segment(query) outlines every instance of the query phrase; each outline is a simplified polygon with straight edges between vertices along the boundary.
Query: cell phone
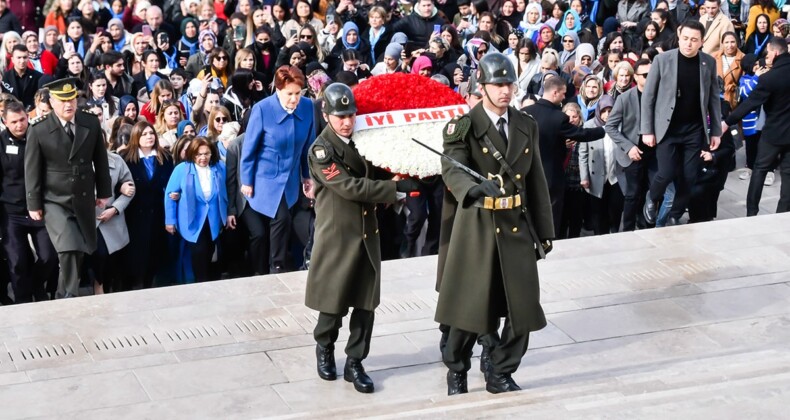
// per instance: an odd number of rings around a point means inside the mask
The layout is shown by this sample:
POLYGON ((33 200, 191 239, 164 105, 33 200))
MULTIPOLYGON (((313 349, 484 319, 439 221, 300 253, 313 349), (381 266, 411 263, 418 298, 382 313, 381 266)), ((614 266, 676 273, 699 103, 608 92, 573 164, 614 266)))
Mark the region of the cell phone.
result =
POLYGON ((292 38, 296 36, 297 30, 295 29, 291 29, 290 32, 290 38, 292 38))
POLYGON ((246 25, 242 24, 234 28, 234 32, 233 39, 236 40, 243 40, 246 36, 246 34, 247 30, 246 25))
POLYGON ((105 28, 103 27, 97 27, 96 32, 96 34, 100 34, 104 32, 105 30, 105 28))
POLYGON ((439 33, 441 29, 441 25, 436 24, 436 25, 433 26, 433 32, 435 33, 439 33))
POLYGON ((148 25, 143 25, 142 28, 142 32, 144 36, 150 36, 152 35, 152 31, 150 26, 148 25))
POLYGON ((326 16, 327 25, 330 25, 334 23, 335 22, 335 18, 333 14, 330 14, 326 16))
POLYGON ((64 43, 64 52, 68 53, 71 52, 71 53, 75 52, 75 50, 74 43, 69 41, 64 43))
POLYGON ((209 65, 207 65, 203 67, 203 74, 211 76, 212 75, 211 70, 211 66, 209 65))
POLYGON ((265 14, 271 15, 271 9, 272 9, 271 5, 264 5, 263 10, 265 14))

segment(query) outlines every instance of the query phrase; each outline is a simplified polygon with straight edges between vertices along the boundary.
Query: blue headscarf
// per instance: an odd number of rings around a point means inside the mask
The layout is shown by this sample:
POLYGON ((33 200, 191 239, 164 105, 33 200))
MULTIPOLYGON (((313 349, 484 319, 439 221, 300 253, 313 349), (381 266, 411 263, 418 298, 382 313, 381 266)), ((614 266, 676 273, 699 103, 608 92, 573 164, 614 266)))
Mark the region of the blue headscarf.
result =
POLYGON ((581 28, 581 21, 580 17, 576 11, 571 8, 564 13, 560 23, 560 28, 557 33, 562 36, 569 32, 578 32, 581 28), (572 14, 574 18, 574 28, 570 29, 566 27, 565 20, 569 14, 572 14))
POLYGON ((138 117, 140 111, 138 102, 133 96, 129 95, 125 95, 120 98, 119 102, 118 115, 123 117, 125 110, 129 103, 134 103, 137 110, 138 117))
POLYGON ((341 40, 343 44, 346 49, 358 49, 361 43, 361 38, 358 26, 352 21, 347 21, 343 26, 343 30, 341 40), (357 42, 354 44, 349 44, 346 39, 349 31, 354 30, 357 34, 357 42))
POLYGON ((180 122, 179 122, 177 126, 176 136, 179 138, 183 135, 184 131, 187 126, 192 126, 195 130, 195 126, 193 122, 189 120, 184 120, 180 122))

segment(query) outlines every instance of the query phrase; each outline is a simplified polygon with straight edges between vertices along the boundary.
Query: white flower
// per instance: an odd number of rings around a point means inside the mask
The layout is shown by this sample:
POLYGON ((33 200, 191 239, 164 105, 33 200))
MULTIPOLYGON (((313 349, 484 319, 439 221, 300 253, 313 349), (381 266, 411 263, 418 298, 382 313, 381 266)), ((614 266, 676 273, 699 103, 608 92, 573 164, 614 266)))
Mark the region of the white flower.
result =
POLYGON ((443 142, 442 131, 447 121, 436 122, 420 123, 393 127, 370 129, 356 132, 353 137, 354 142, 358 151, 375 166, 386 169, 395 174, 405 174, 415 177, 423 178, 441 174, 441 157, 412 141, 412 137, 430 146, 439 152, 443 152, 443 142))

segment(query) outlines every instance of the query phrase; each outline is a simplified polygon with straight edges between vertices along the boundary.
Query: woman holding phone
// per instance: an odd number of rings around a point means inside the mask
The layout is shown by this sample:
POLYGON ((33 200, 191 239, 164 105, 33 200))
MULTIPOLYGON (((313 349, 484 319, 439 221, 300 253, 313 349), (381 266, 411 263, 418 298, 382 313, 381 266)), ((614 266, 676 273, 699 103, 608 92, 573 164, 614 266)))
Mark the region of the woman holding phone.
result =
POLYGON ((67 30, 61 41, 64 54, 71 52, 76 52, 80 57, 84 57, 91 45, 91 41, 87 34, 84 33, 84 29, 80 18, 75 16, 67 18, 67 30))
POLYGON ((210 75, 214 80, 218 81, 223 88, 227 87, 230 76, 233 74, 233 67, 228 53, 223 48, 213 48, 208 56, 208 64, 198 73, 197 78, 202 80, 206 75, 210 75))

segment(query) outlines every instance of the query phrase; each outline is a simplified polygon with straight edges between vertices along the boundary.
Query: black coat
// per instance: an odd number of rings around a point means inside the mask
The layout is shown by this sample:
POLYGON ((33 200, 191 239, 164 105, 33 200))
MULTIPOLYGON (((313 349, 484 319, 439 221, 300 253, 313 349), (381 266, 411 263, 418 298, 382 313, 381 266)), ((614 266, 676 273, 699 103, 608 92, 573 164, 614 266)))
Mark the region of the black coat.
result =
POLYGON ((12 31, 16 32, 21 35, 23 31, 21 24, 17 16, 12 13, 10 9, 6 9, 0 16, 0 33, 4 33, 12 31))
POLYGON ((775 58, 771 70, 759 77, 757 86, 745 101, 738 105, 726 119, 728 125, 733 126, 743 119, 748 113, 762 106, 766 116, 765 123, 760 140, 773 145, 790 145, 790 101, 786 98, 790 97, 790 79, 786 76, 790 70, 790 54, 786 53, 775 58))
MULTIPOLYGON (((369 64, 371 68, 378 62, 383 61, 385 50, 391 39, 394 33, 391 25, 385 25, 384 28, 385 32, 380 37, 375 46, 376 47, 371 47, 369 64)), ((370 34, 369 29, 364 29, 360 35, 361 39, 369 45, 371 45, 370 40, 370 34)))
POLYGON ((581 142, 593 141, 604 137, 605 131, 603 127, 585 129, 571 124, 568 116, 562 111, 560 107, 544 99, 541 99, 536 103, 523 109, 537 121, 539 130, 541 160, 550 192, 565 187, 565 175, 563 166, 567 151, 565 140, 570 139, 581 142))
POLYGON ((34 99, 35 94, 39 87, 43 74, 37 71, 27 68, 22 78, 28 80, 23 89, 18 83, 16 72, 13 68, 3 73, 2 84, 0 84, 0 92, 6 92, 11 94, 22 102, 27 109, 35 106, 34 99))
POLYGON ((126 250, 129 263, 125 266, 131 275, 138 276, 155 272, 158 268, 159 262, 166 261, 168 249, 168 241, 165 229, 164 198, 164 192, 174 167, 172 159, 168 156, 162 165, 157 164, 152 179, 148 179, 145 168, 145 164, 141 161, 136 162, 126 161, 136 187, 135 195, 125 212, 126 222, 129 230, 130 242, 126 250), (158 261, 152 261, 151 256, 160 256, 158 261))
MULTIPOLYGON (((330 77, 334 78, 338 72, 343 71, 343 67, 342 52, 346 49, 342 42, 337 42, 327 58, 326 59, 328 66, 327 72, 330 77)), ((366 40, 361 38, 357 50, 360 56, 360 64, 370 63, 371 59, 371 53, 370 46, 366 40)))
POLYGON ((439 14, 429 18, 424 18, 417 13, 413 12, 393 25, 393 33, 402 32, 407 35, 408 40, 421 48, 427 48, 430 36, 433 32, 434 25, 443 25, 446 23, 439 14))

